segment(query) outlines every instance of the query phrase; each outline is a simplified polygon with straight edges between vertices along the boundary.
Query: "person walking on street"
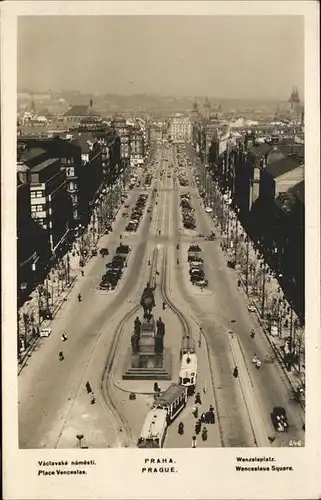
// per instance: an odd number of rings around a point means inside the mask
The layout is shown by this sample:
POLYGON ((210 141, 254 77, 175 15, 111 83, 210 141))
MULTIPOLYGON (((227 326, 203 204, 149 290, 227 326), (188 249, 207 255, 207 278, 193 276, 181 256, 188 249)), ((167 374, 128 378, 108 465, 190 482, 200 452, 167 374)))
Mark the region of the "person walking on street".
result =
POLYGON ((81 295, 79 292, 78 297, 78 302, 81 302, 82 298, 81 299, 81 295))
POLYGON ((206 394, 207 390, 207 386, 206 381, 205 379, 203 389, 203 393, 206 394))
POLYGON ((256 330, 252 329, 250 335, 250 336, 253 340, 255 336, 255 331, 256 330))
POLYGON ((238 376, 238 368, 239 367, 235 366, 233 373, 234 378, 237 378, 238 376))
POLYGON ((202 404, 201 402, 200 393, 198 392, 195 397, 195 404, 202 404))
POLYGON ((84 271, 82 269, 81 272, 82 278, 84 275, 84 271))
POLYGON ((196 436, 193 436, 192 439, 192 448, 196 448, 196 436))

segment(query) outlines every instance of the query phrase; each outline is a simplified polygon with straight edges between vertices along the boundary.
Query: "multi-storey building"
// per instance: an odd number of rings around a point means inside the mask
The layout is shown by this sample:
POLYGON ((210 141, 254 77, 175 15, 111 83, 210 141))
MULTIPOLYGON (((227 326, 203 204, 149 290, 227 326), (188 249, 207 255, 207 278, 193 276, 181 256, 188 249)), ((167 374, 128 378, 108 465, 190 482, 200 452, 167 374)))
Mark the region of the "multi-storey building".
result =
POLYGON ((73 226, 79 224, 81 217, 79 210, 79 199, 80 195, 79 190, 79 181, 81 162, 81 152, 80 148, 72 144, 69 140, 72 136, 68 134, 65 134, 65 140, 60 137, 45 138, 24 137, 19 140, 19 144, 24 144, 30 147, 39 147, 53 157, 59 158, 61 162, 61 168, 65 169, 67 184, 66 189, 71 199, 73 210, 73 226))
POLYGON ((145 149, 144 139, 144 135, 143 131, 140 126, 137 124, 131 128, 130 133, 130 149, 131 153, 130 160, 131 166, 133 166, 144 163, 145 149))
POLYGON ((69 231, 72 224, 72 204, 69 196, 67 192, 67 183, 65 170, 61 168, 61 163, 59 158, 49 158, 30 168, 30 188, 31 210, 31 216, 41 227, 47 231, 51 253, 55 255, 67 241, 69 231))
POLYGON ((30 169, 21 162, 18 162, 17 169, 17 282, 18 298, 23 300, 30 292, 30 288, 39 278, 43 269, 43 265, 47 262, 49 255, 49 244, 47 232, 35 222, 31 215, 30 182, 30 169))
POLYGON ((129 166, 130 162, 131 153, 130 132, 126 122, 125 118, 119 115, 115 115, 111 123, 112 127, 115 131, 116 134, 120 139, 121 146, 120 144, 121 159, 122 165, 125 169, 129 166))
POLYGON ((171 140, 175 143, 191 142, 192 136, 192 123, 189 117, 181 116, 176 116, 171 118, 169 128, 169 133, 171 140))

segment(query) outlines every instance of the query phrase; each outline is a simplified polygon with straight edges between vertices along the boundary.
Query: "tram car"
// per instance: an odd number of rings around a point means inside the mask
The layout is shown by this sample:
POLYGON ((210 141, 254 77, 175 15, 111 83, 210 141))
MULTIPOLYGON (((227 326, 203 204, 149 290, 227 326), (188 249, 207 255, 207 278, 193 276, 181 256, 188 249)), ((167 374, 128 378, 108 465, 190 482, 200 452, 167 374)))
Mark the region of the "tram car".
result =
POLYGON ((167 428, 167 414, 165 410, 152 408, 148 413, 145 419, 143 426, 137 445, 138 448, 162 448, 163 446, 167 428))
POLYGON ((197 378, 197 356, 195 352, 189 352, 182 355, 181 366, 179 374, 179 384, 187 388, 188 395, 192 395, 195 391, 197 378))
POLYGON ((188 399, 187 392, 187 388, 174 383, 156 399, 152 407, 146 416, 140 436, 137 445, 140 448, 162 448, 165 437, 167 428, 185 407, 188 399))
POLYGON ((195 342, 194 338, 187 336, 186 336, 182 338, 180 354, 181 359, 184 354, 191 354, 195 353, 195 342))

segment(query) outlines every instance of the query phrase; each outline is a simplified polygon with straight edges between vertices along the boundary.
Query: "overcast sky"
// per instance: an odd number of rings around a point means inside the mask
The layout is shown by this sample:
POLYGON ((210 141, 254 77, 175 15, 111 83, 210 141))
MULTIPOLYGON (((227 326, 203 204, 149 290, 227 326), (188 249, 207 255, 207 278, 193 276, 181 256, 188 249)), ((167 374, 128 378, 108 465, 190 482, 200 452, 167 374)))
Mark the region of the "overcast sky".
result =
POLYGON ((228 98, 287 99, 294 85, 298 86, 302 98, 304 90, 304 43, 303 18, 297 17, 201 16, 103 16, 99 17, 51 16, 43 17, 35 16, 18 19, 18 80, 19 88, 25 87, 34 90, 77 90, 89 92, 128 94, 137 93, 154 93, 166 95, 201 96, 228 98))

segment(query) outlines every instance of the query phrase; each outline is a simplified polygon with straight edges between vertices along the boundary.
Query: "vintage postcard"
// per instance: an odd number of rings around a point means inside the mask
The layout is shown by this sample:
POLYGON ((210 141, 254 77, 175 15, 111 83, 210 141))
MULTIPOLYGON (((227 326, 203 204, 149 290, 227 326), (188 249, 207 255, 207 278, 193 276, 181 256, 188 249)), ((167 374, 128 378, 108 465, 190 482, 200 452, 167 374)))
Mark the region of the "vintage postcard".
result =
POLYGON ((199 499, 320 498, 320 283, 320 161, 318 53, 319 28, 316 2, 4 2, 1 13, 3 303, 3 403, 4 495, 5 499, 199 499))

